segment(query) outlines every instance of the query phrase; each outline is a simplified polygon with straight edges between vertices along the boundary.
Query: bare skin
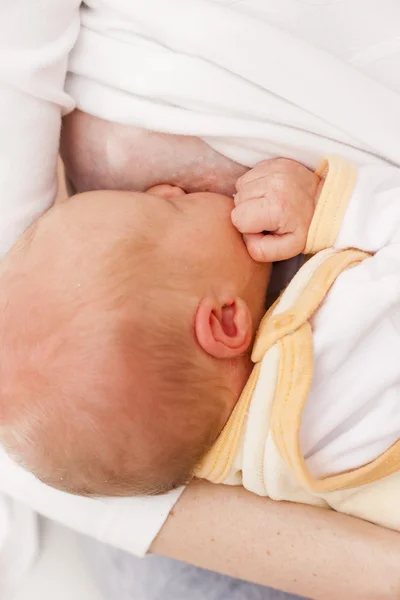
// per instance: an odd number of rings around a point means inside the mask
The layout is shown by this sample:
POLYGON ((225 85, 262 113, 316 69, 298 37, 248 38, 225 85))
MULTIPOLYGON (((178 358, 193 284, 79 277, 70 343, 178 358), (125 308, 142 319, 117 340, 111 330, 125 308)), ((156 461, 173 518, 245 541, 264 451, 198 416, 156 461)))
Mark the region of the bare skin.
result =
POLYGON ((224 157, 198 138, 163 134, 152 132, 132 126, 108 122, 77 111, 65 118, 62 131, 61 152, 68 175, 76 190, 80 192, 105 189, 144 191, 159 184, 167 183, 182 188, 187 192, 209 191, 226 195, 234 195, 236 180, 246 172, 247 168, 224 157))
POLYGON ((153 552, 194 564, 198 566, 317 600, 394 600, 400 597, 400 572, 399 568, 400 550, 399 534, 351 517, 320 508, 275 501, 253 495, 242 488, 213 485, 202 481, 189 485, 151 547, 153 552))
MULTIPOLYGON (((152 552, 168 556, 209 569, 318 600, 393 600, 400 597, 400 538, 399 534, 335 512, 308 506, 273 501, 253 495, 241 488, 211 485, 201 480, 189 485, 171 513, 151 548, 152 552)), ((134 127, 105 122, 77 111, 65 119, 62 137, 62 152, 68 176, 78 192, 102 189, 126 189, 142 191, 160 183, 167 183, 181 187, 188 192, 209 191, 230 195, 234 193, 236 181, 248 169, 220 155, 199 139, 153 133, 134 127)))

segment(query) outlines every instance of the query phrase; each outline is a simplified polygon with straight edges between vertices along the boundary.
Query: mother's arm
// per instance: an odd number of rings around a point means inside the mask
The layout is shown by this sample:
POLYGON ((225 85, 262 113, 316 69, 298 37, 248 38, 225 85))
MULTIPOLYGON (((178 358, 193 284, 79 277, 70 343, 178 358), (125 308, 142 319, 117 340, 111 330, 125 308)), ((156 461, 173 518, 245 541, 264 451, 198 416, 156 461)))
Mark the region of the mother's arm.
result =
POLYGON ((332 511, 304 505, 273 501, 253 495, 243 489, 198 482, 189 486, 173 510, 151 548, 153 553, 161 554, 219 572, 318 600, 352 599, 375 600, 400 598, 400 534, 332 511))

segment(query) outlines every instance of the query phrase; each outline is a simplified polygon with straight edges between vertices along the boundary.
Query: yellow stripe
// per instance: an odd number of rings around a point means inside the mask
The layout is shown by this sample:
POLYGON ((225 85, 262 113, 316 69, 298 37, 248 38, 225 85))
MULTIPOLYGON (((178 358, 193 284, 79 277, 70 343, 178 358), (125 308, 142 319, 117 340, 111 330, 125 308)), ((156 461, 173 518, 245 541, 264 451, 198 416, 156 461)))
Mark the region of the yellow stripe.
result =
POLYGON ((246 418, 253 394, 257 384, 260 368, 259 363, 254 366, 248 381, 234 409, 223 430, 213 446, 203 459, 195 472, 195 476, 199 478, 206 479, 214 483, 221 483, 226 479, 233 465, 239 445, 246 418))
MULTIPOLYGON (((312 331, 308 322, 278 341, 281 352, 280 370, 271 419, 271 432, 277 448, 285 462, 295 474, 298 481, 306 488, 316 493, 325 493, 353 488, 380 480, 400 470, 400 440, 375 460, 359 468, 317 480, 311 476, 301 452, 299 436, 302 416, 312 378, 313 359, 312 354, 312 331)), ((342 271, 358 263, 368 256, 358 251, 348 250, 338 254, 336 264, 332 270, 332 259, 328 260, 317 274, 317 279, 325 279, 326 285, 331 285, 331 278, 338 275, 339 265, 342 271), (331 271, 326 272, 329 266, 331 271)))
POLYGON ((333 246, 336 239, 357 178, 357 168, 353 163, 349 162, 338 156, 333 155, 326 158, 315 173, 326 179, 318 200, 312 221, 310 226, 305 250, 305 254, 314 254, 322 250, 333 246))
POLYGON ((311 277, 310 280, 293 307, 288 310, 263 320, 256 338, 256 342, 252 357, 256 361, 260 361, 268 349, 284 336, 294 332, 304 323, 309 320, 322 302, 340 273, 355 264, 370 256, 365 252, 351 249, 335 253, 327 258, 311 277))

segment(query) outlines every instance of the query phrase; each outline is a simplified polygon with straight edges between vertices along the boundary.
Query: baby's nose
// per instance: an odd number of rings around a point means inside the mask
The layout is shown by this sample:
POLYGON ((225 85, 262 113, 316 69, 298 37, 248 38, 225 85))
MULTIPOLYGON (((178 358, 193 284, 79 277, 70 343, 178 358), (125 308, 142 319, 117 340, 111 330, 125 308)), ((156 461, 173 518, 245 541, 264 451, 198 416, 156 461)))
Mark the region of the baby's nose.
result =
POLYGON ((183 189, 179 187, 166 184, 162 184, 153 187, 147 190, 147 193, 151 194, 151 195, 167 199, 173 198, 181 196, 186 195, 186 193, 183 189))

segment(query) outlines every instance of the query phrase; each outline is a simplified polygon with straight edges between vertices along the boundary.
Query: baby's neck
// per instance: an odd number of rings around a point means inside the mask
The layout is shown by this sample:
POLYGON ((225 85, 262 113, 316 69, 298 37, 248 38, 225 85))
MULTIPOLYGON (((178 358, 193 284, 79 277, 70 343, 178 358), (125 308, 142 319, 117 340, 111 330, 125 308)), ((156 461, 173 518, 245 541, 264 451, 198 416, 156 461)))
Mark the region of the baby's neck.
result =
POLYGON ((231 361, 226 366, 226 376, 227 384, 233 396, 233 402, 232 409, 240 397, 254 366, 250 357, 250 353, 249 353, 231 361))

